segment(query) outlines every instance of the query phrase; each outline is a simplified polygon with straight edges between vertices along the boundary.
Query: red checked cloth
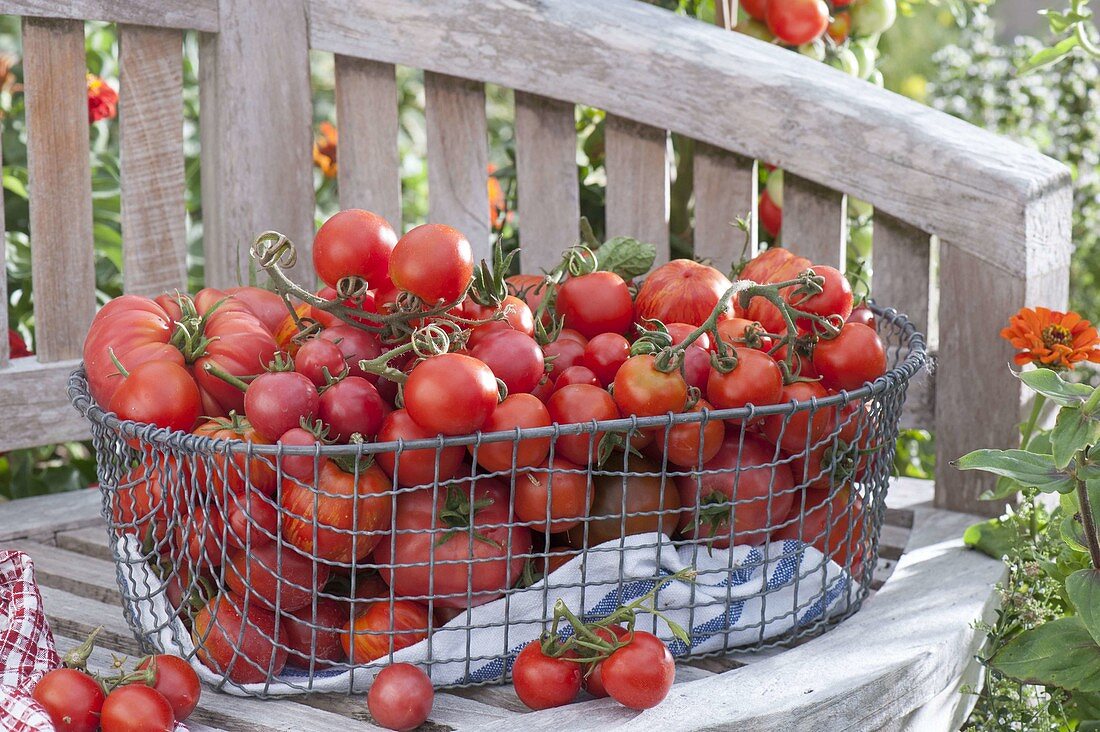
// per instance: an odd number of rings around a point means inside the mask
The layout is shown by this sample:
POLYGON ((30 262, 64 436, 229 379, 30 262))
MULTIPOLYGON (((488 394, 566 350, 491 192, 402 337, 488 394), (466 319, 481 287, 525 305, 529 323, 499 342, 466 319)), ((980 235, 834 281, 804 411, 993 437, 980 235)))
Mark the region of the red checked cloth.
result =
POLYGON ((61 664, 42 605, 42 599, 33 577, 33 563, 26 554, 16 551, 0 551, 0 729, 18 732, 55 729, 44 709, 30 698, 33 688, 45 673, 61 664))

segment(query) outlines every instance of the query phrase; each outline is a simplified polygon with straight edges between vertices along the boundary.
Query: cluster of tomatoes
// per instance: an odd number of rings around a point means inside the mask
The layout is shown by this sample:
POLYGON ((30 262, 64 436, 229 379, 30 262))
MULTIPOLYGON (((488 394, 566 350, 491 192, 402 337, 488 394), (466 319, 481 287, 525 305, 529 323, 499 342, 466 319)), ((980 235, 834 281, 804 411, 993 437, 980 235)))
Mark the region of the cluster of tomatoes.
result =
MULTIPOLYGON (((602 431, 380 452, 369 459, 321 455, 320 445, 414 440, 815 400, 859 387, 886 371, 885 353, 866 308, 857 308, 842 273, 773 248, 746 265, 740 290, 714 267, 688 260, 672 260, 637 283, 639 242, 615 239, 594 250, 576 246, 550 274, 505 277, 509 261, 497 252, 493 263, 475 267, 469 243, 456 229, 431 223, 399 237, 381 216, 348 209, 322 225, 313 244, 313 264, 324 285, 318 292, 296 286, 284 272, 295 259, 292 244, 273 232, 259 237, 252 254, 272 278, 276 292, 251 287, 115 299, 98 313, 83 349, 89 387, 97 403, 132 421, 222 440, 300 448, 301 455, 219 451, 195 460, 148 448, 135 436, 133 461, 110 501, 116 528, 140 536, 166 571, 168 597, 190 624, 200 661, 238 684, 262 682, 290 664, 308 668, 371 662, 426 638, 431 628, 528 580, 533 545, 555 546, 547 572, 589 547, 631 534, 659 531, 719 547, 801 536, 847 567, 859 564, 865 542, 848 524, 861 524, 859 500, 849 486, 866 468, 868 445, 864 406, 857 404, 740 421, 712 419, 628 432, 602 431), (629 260, 634 268, 619 273, 609 262, 629 260), (672 473, 677 490, 666 490, 660 474, 672 473), (604 464, 629 475, 606 475, 604 464)), ((636 631, 604 660, 644 645, 636 631)))
POLYGON ((132 672, 124 672, 116 661, 115 675, 105 678, 87 671, 87 660, 93 649, 95 637, 95 633, 84 643, 65 655, 63 667, 48 672, 37 684, 32 693, 33 699, 44 708, 57 729, 72 732, 168 732, 190 716, 198 704, 201 688, 197 675, 188 663, 178 656, 164 654, 144 657, 132 672))

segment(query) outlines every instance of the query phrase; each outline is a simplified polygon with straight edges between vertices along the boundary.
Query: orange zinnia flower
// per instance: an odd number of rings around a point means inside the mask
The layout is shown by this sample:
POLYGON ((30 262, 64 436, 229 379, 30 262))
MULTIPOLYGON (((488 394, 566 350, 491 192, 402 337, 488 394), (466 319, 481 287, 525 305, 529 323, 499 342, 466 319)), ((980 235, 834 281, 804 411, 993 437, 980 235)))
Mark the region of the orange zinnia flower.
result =
POLYGON ((336 127, 326 120, 320 124, 321 136, 316 139, 313 148, 313 162, 322 172, 325 178, 335 178, 337 174, 337 147, 338 135, 336 127))
POLYGON ((101 78, 89 72, 86 76, 87 84, 89 123, 93 123, 103 119, 111 119, 117 116, 118 93, 101 78))
POLYGON ((489 205, 490 223, 494 228, 511 219, 512 214, 507 209, 506 196, 499 180, 495 175, 497 167, 491 162, 488 166, 488 179, 487 184, 489 205))
POLYGON ((1063 313, 1040 307, 1033 310, 1025 307, 1009 319, 1009 326, 1002 330, 1001 336, 1019 350, 1014 359, 1018 366, 1033 362, 1036 366, 1056 369, 1071 369, 1076 364, 1083 361, 1100 362, 1100 339, 1097 329, 1075 312, 1063 313))

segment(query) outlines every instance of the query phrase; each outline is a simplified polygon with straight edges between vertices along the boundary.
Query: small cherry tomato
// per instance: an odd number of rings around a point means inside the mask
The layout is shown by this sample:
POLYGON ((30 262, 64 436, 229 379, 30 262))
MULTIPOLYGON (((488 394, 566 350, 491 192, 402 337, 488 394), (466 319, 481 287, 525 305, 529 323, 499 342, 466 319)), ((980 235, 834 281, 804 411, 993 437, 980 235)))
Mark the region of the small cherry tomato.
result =
POLYGON ((733 370, 724 373, 712 367, 709 373, 706 392, 710 402, 720 409, 739 408, 751 403, 755 406, 763 406, 778 403, 782 397, 783 381, 782 372, 775 360, 764 352, 742 346, 732 349, 737 358, 737 365, 733 370))
POLYGON ((434 691, 431 681, 423 671, 408 663, 398 663, 386 667, 375 677, 367 697, 368 708, 374 721, 383 727, 402 732, 415 729, 427 720, 431 712, 434 700, 434 691))
POLYGON ((657 368, 655 356, 646 354, 631 357, 619 368, 614 379, 614 400, 623 416, 653 416, 683 411, 688 396, 688 386, 678 369, 666 373, 657 368))
POLYGON ((611 272, 600 271, 567 279, 558 287, 555 305, 559 315, 564 318, 565 326, 576 330, 589 339, 601 333, 626 333, 632 326, 634 315, 633 301, 626 284, 620 276, 611 272))
POLYGON ((821 338, 815 347, 812 359, 814 368, 821 377, 823 386, 837 391, 844 390, 852 391, 881 376, 886 372, 887 360, 884 346, 874 329, 858 323, 845 323, 837 337, 830 339, 821 338))
POLYGON ((168 654, 159 654, 150 659, 145 659, 136 667, 140 670, 155 664, 155 681, 152 687, 164 696, 171 706, 175 720, 181 722, 187 719, 198 705, 201 689, 199 678, 189 663, 180 657, 168 654))
MULTIPOLYGON (((482 467, 491 472, 528 468, 537 465, 545 459, 550 449, 550 437, 522 439, 517 444, 512 441, 483 443, 479 446, 469 445, 468 450, 482 467)), ((483 432, 513 431, 517 428, 524 429, 550 426, 551 420, 545 405, 536 397, 530 394, 520 393, 510 395, 496 407, 482 428, 483 432)))
MULTIPOLYGON (((612 397, 604 389, 586 384, 574 384, 555 391, 547 404, 548 411, 553 422, 560 424, 587 423, 593 420, 600 421, 619 418, 619 411, 612 397)), ((585 465, 598 457, 600 442, 604 435, 600 430, 592 434, 561 435, 557 438, 556 447, 557 453, 576 464, 585 465)))
POLYGON ((54 725, 61 732, 96 732, 100 722, 100 714, 105 698, 103 691, 95 680, 87 674, 75 669, 61 668, 48 672, 35 686, 32 696, 46 711, 54 725))
POLYGON ((245 394, 245 413, 257 433, 269 441, 275 442, 287 431, 300 425, 302 421, 311 422, 318 411, 319 398, 316 387, 310 379, 298 372, 269 372, 260 375, 250 383, 245 394))
POLYGON ((295 371, 309 379, 316 387, 324 387, 332 377, 338 377, 348 366, 341 351, 337 345, 331 341, 323 338, 311 338, 299 347, 298 351, 294 358, 295 371))
POLYGON ((497 405, 499 394, 495 375, 488 365, 473 357, 456 353, 446 353, 424 360, 415 366, 404 385, 405 408, 414 421, 434 434, 453 435, 469 434, 481 429, 497 405))
POLYGON ((545 654, 540 640, 535 640, 526 645, 516 658, 512 671, 514 688, 521 701, 532 710, 539 710, 562 706, 573 701, 579 693, 581 686, 581 664, 565 657, 552 657, 545 654))
POLYGON ((375 386, 365 379, 357 376, 347 376, 338 382, 328 387, 320 397, 317 413, 321 420, 331 428, 327 438, 339 442, 347 442, 353 434, 359 434, 366 440, 373 439, 380 429, 388 408, 375 386))
POLYGON ((451 227, 439 224, 425 224, 412 229, 397 241, 389 261, 389 276, 395 286, 417 296, 431 306, 440 301, 449 303, 458 299, 466 290, 472 280, 473 266, 473 256, 470 243, 462 233, 451 227))
POLYGON ((495 377, 503 381, 509 394, 529 393, 538 385, 544 374, 544 353, 536 341, 529 335, 509 328, 505 328, 486 335, 469 351, 470 355, 488 365, 495 377))
POLYGON ((628 708, 640 710, 654 707, 666 697, 675 679, 675 662, 669 650, 660 639, 648 632, 635 630, 632 637, 626 645, 616 650, 601 663, 601 675, 604 686, 609 696, 628 708))
POLYGON ((315 271, 326 284, 335 288, 340 279, 349 276, 361 277, 373 286, 384 278, 390 265, 391 256, 397 242, 396 233, 386 220, 376 214, 358 209, 347 209, 334 214, 319 229, 314 240, 312 253, 315 271))
POLYGON ((602 333, 591 338, 585 347, 584 353, 581 358, 581 364, 591 370, 597 376, 602 386, 606 386, 614 381, 615 375, 620 367, 630 356, 630 343, 625 337, 617 333, 602 333))
POLYGON ((103 704, 100 720, 101 732, 171 732, 175 727, 175 720, 170 702, 158 691, 152 687, 136 684, 130 684, 115 688, 107 697, 103 704))

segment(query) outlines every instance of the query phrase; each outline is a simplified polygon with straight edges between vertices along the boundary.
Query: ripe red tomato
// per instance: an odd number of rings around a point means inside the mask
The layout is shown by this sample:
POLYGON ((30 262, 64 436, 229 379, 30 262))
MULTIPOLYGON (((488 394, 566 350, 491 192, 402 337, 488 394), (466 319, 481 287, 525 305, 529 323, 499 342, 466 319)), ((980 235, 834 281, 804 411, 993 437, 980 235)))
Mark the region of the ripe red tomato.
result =
POLYGON ((364 611, 355 618, 353 623, 346 624, 341 634, 341 644, 350 663, 365 664, 388 655, 391 651, 391 641, 393 652, 415 644, 427 637, 430 627, 428 611, 426 605, 408 600, 394 600, 392 605, 388 599, 369 604, 364 611))
MULTIPOLYGON (((271 495, 276 488, 277 476, 270 461, 264 457, 255 454, 250 459, 245 453, 226 453, 218 449, 210 460, 214 470, 208 475, 206 460, 195 461, 195 472, 200 486, 216 495, 230 493, 241 494, 250 486, 266 495, 271 495)), ((247 420, 234 417, 230 419, 217 418, 201 424, 193 433, 215 440, 239 440, 261 445, 269 443, 254 430, 247 420)))
POLYGON ((663 372, 657 369, 654 356, 649 354, 630 357, 618 370, 614 380, 614 400, 623 416, 654 416, 682 411, 687 401, 688 393, 688 385, 678 370, 663 372))
POLYGON ((434 700, 434 690, 431 682, 425 673, 415 666, 404 662, 387 666, 375 677, 367 697, 368 708, 374 721, 384 727, 402 732, 412 730, 424 723, 430 715, 434 700))
POLYGON ((573 340, 579 343, 583 346, 587 346, 588 339, 578 331, 570 328, 562 328, 559 332, 556 340, 573 340))
POLYGON ((321 420, 330 427, 328 438, 337 442, 348 442, 353 434, 359 434, 366 440, 372 440, 380 429, 388 408, 379 392, 371 382, 361 377, 347 376, 326 389, 320 397, 317 413, 321 420))
POLYGON ((404 385, 405 408, 414 421, 434 434, 459 435, 472 433, 480 429, 496 407, 499 397, 495 375, 488 365, 473 357, 455 353, 447 353, 426 359, 415 366, 404 385))
MULTIPOLYGON (((602 674, 602 661, 589 665, 586 670, 582 682, 585 689, 595 698, 605 698, 609 695, 603 683, 602 674)), ((611 641, 625 642, 629 639, 631 632, 622 626, 616 625, 593 628, 595 633, 604 640, 611 641)))
MULTIPOLYGON (((684 323, 671 323, 665 325, 672 339, 673 345, 678 345, 684 342, 690 334, 696 330, 696 326, 684 323)), ((710 337, 708 333, 703 332, 694 340, 692 344, 709 351, 712 346, 710 337)), ((720 326, 729 319, 723 319, 718 322, 720 326)))
POLYGON ((198 705, 201 689, 199 678, 188 662, 178 656, 167 654, 159 654, 150 659, 144 659, 136 666, 140 671, 155 663, 155 673, 156 679, 153 688, 162 694, 171 706, 175 721, 181 722, 187 719, 198 705))
POLYGON ((829 8, 822 0, 769 0, 766 13, 766 21, 769 28, 780 40, 789 45, 802 45, 817 39, 826 31, 829 20, 829 8))
POLYGON ((348 366, 339 347, 330 340, 318 337, 310 339, 300 346, 294 358, 295 371, 309 379, 316 387, 324 387, 332 377, 338 377, 348 366))
POLYGON ((767 234, 774 238, 780 233, 782 225, 782 210, 771 198, 766 191, 760 195, 758 202, 758 214, 759 222, 767 234))
POLYGON ((229 595, 218 595, 195 614, 192 624, 192 638, 196 647, 196 655, 201 662, 216 673, 225 674, 227 678, 237 684, 258 683, 267 679, 268 673, 279 674, 285 666, 287 654, 284 648, 273 643, 277 632, 279 640, 287 637, 282 624, 273 613, 256 604, 249 604, 247 617, 242 615, 243 607, 241 601, 229 595))
POLYGON ((503 330, 514 330, 530 336, 534 336, 534 323, 532 309, 524 301, 513 295, 507 295, 497 308, 482 306, 470 299, 465 300, 462 307, 462 316, 472 320, 487 320, 499 311, 504 314, 504 320, 495 320, 473 328, 467 340, 467 348, 474 348, 485 336, 503 330))
POLYGON ((377 337, 372 334, 350 325, 342 325, 330 328, 326 328, 319 337, 335 344, 342 353, 350 375, 364 378, 375 384, 379 378, 378 374, 369 373, 362 370, 359 365, 359 361, 373 359, 383 354, 383 348, 377 337))
POLYGON ((164 695, 152 687, 136 684, 128 684, 114 689, 107 697, 103 704, 100 719, 100 724, 103 732, 172 732, 175 728, 175 720, 171 705, 164 695))
POLYGON ((758 407, 777 403, 781 400, 783 392, 783 381, 782 372, 774 359, 763 352, 742 346, 733 349, 738 361, 736 366, 732 371, 725 373, 711 367, 708 378, 706 392, 710 401, 719 409, 738 408, 751 404, 758 407))
MULTIPOLYGON (((635 316, 638 323, 643 324, 646 319, 656 319, 666 324, 677 322, 698 327, 712 314, 722 295, 731 285, 729 279, 715 268, 689 259, 676 259, 663 264, 648 275, 635 300, 635 316)), ((726 315, 732 315, 732 304, 725 311, 726 315)))
POLYGON ((470 350, 470 355, 486 364, 491 369, 494 376, 504 382, 509 394, 530 393, 538 384, 544 374, 544 353, 536 341, 530 336, 508 328, 485 335, 470 350))
POLYGON ((740 8, 746 12, 749 16, 758 20, 765 20, 766 16, 766 12, 769 0, 741 0, 740 4, 740 8))
POLYGON ((385 277, 389 267, 391 256, 397 242, 397 236, 391 225, 379 215, 359 209, 347 209, 334 214, 318 230, 313 243, 313 260, 315 270, 323 282, 335 288, 341 278, 349 276, 360 276, 373 287, 385 277))
POLYGON ((412 229, 397 242, 390 259, 389 276, 394 285, 421 298, 426 304, 433 305, 439 301, 454 302, 464 293, 472 280, 473 266, 473 256, 470 244, 462 233, 451 227, 439 224, 425 224, 412 229))
POLYGON ((288 546, 274 541, 231 552, 223 569, 223 577, 226 587, 239 598, 251 598, 251 602, 258 602, 268 608, 289 612, 309 605, 315 594, 328 580, 330 573, 329 565, 318 562, 288 546))
POLYGON ((309 379, 301 374, 292 372, 268 372, 262 374, 250 383, 245 395, 245 412, 256 432, 270 442, 278 440, 285 432, 300 425, 301 421, 311 422, 318 411, 319 398, 316 387, 309 379))
POLYGON ((585 468, 557 456, 552 466, 546 461, 536 468, 517 475, 515 483, 514 510, 518 520, 533 523, 531 529, 549 534, 564 532, 576 526, 587 516, 593 497, 590 479, 585 468))
POLYGON ((244 548, 255 546, 273 541, 279 526, 279 517, 277 505, 271 498, 253 489, 241 495, 231 495, 228 500, 228 506, 224 507, 226 535, 229 545, 244 548))
POLYGON ((598 271, 585 275, 570 278, 558 286, 555 304, 558 315, 564 318, 564 326, 576 330, 589 339, 601 333, 626 333, 631 327, 634 316, 634 308, 629 289, 620 276, 611 272, 598 271))
POLYGON ((281 492, 284 538, 305 553, 323 560, 345 563, 365 558, 379 542, 390 526, 391 512, 390 480, 376 463, 359 468, 357 476, 343 470, 330 460, 321 466, 317 488, 284 481, 281 492))
MULTIPOLYGON (((524 439, 517 442, 487 442, 476 447, 472 445, 468 446, 469 452, 485 470, 491 472, 506 471, 536 466, 546 458, 550 448, 550 437, 524 439)), ((551 420, 545 405, 536 397, 530 394, 519 393, 510 395, 496 407, 482 428, 484 432, 513 431, 517 428, 523 429, 550 426, 551 420)))
POLYGON ((689 387, 694 387, 700 390, 700 394, 706 396, 707 382, 711 368, 711 362, 710 353, 703 348, 692 344, 687 347, 684 352, 684 361, 682 367, 682 372, 685 381, 689 387))
POLYGON ((577 365, 569 367, 563 371, 553 383, 553 389, 556 390, 572 384, 587 384, 602 388, 603 385, 598 377, 588 368, 584 366, 577 365))
MULTIPOLYGON (((593 420, 600 421, 619 418, 619 411, 611 395, 601 388, 585 384, 568 385, 554 392, 547 404, 547 408, 552 421, 561 424, 587 423, 593 420)), ((561 435, 556 439, 556 453, 574 463, 585 465, 598 457, 598 449, 605 432, 599 431, 590 434, 561 435)))
POLYGON ((876 327, 876 318, 874 313, 866 303, 862 303, 854 307, 846 322, 853 323, 860 323, 874 330, 876 327))
POLYGON ((858 323, 845 323, 838 336, 832 339, 820 339, 814 349, 813 360, 814 369, 821 377, 823 386, 833 390, 854 390, 884 374, 887 366, 885 349, 881 340, 872 328, 858 323))
MULTIPOLYGON (((322 456, 317 452, 309 455, 284 455, 279 458, 279 466, 284 474, 300 481, 312 484, 315 479, 315 470, 319 472, 320 466, 329 459, 322 456)), ((315 448, 321 443, 314 434, 301 427, 296 427, 286 432, 279 438, 278 442, 284 445, 297 447, 301 446, 315 448)))
MULTIPOLYGON (((376 454, 377 462, 388 475, 395 477, 400 485, 408 487, 431 484, 436 478, 441 483, 451 480, 459 473, 465 453, 464 447, 459 446, 437 448, 405 449, 400 452, 382 452, 376 454), (438 475, 435 471, 438 453, 438 475)), ((377 436, 377 442, 407 441, 434 438, 436 434, 418 425, 403 408, 387 415, 377 436)))
POLYGON ((197 506, 192 509, 188 516, 182 518, 174 524, 173 539, 163 550, 169 551, 174 564, 186 566, 199 572, 210 570, 222 564, 226 548, 222 540, 223 532, 223 519, 216 506, 212 505, 208 508, 197 506))
MULTIPOLYGON (((670 536, 676 532, 681 507, 678 492, 670 482, 662 480, 660 466, 648 459, 631 456, 626 469, 631 472, 644 474, 624 477, 617 475, 598 475, 593 477, 593 497, 590 510, 592 520, 572 527, 567 536, 569 545, 578 549, 596 546, 625 536, 659 531, 670 536)), ((612 457, 610 464, 618 472, 624 462, 620 454, 612 457)))
POLYGON ((341 640, 342 632, 349 622, 349 609, 340 601, 330 598, 317 598, 315 612, 312 602, 294 611, 282 614, 281 617, 286 636, 280 639, 289 648, 289 660, 294 665, 309 669, 312 658, 314 668, 328 668, 334 663, 344 660, 345 654, 341 640))
POLYGON ((675 662, 669 650, 660 639, 648 632, 635 630, 631 639, 626 645, 616 650, 601 663, 601 675, 603 684, 610 697, 629 708, 640 710, 654 707, 666 697, 675 679, 675 662))
POLYGON ((764 542, 768 531, 785 517, 794 499, 794 479, 788 466, 776 452, 775 447, 759 437, 730 428, 726 432, 725 439, 718 453, 704 465, 702 474, 677 476, 675 480, 683 510, 680 520, 680 528, 686 536, 704 541, 715 548, 728 548, 732 542, 740 544, 759 544, 764 542))
POLYGON ((521 577, 526 554, 531 550, 531 533, 527 527, 507 525, 515 520, 509 509, 510 492, 507 486, 492 478, 482 478, 473 483, 453 483, 435 490, 428 488, 399 494, 393 528, 393 537, 380 543, 373 554, 382 576, 399 597, 436 596, 435 605, 442 607, 463 607, 480 605, 497 598, 521 577))
POLYGON ((150 535, 155 544, 161 545, 168 534, 168 515, 173 513, 177 498, 171 491, 164 491, 176 481, 183 483, 178 469, 169 471, 171 478, 167 478, 163 468, 159 465, 144 463, 135 467, 119 480, 117 488, 109 498, 112 522, 119 533, 136 535, 143 540, 150 535))
POLYGON ((735 317, 719 322, 718 329, 719 338, 731 346, 743 346, 748 345, 747 340, 754 340, 753 336, 747 336, 745 332, 754 333, 754 338, 759 340, 758 345, 749 346, 765 352, 769 351, 772 345, 771 337, 758 335, 762 327, 759 323, 743 318, 735 317))
POLYGON ((539 710, 562 706, 571 703, 579 693, 581 686, 581 664, 564 657, 547 656, 543 651, 540 640, 534 640, 525 646, 515 659, 512 671, 514 688, 521 701, 532 710, 539 710))
POLYGON ((605 386, 612 383, 618 370, 630 356, 630 343, 625 337, 617 333, 604 333, 595 336, 586 344, 583 355, 580 360, 581 364, 591 370, 600 381, 600 385, 605 386))
MULTIPOLYGON (((823 292, 810 295, 799 293, 795 285, 783 289, 782 294, 787 303, 803 311, 824 317, 837 315, 843 323, 851 313, 854 301, 850 284, 845 276, 834 267, 814 264, 812 268, 815 274, 823 279, 823 292)), ((809 329, 813 324, 808 318, 796 318, 796 324, 800 328, 809 329)))
MULTIPOLYGON (((763 431, 768 440, 779 445, 785 451, 794 453, 803 451, 808 444, 812 445, 820 440, 835 422, 836 407, 818 408, 812 415, 809 409, 800 410, 788 416, 776 415, 765 417, 763 421, 763 431)), ((828 392, 819 382, 795 382, 785 386, 779 402, 808 402, 812 399, 820 400, 830 396, 828 392)))
POLYGON ((239 301, 273 334, 277 331, 288 314, 288 308, 281 296, 271 290, 260 287, 250 286, 240 286, 224 289, 225 294, 239 301))
POLYGON ((99 726, 100 713, 105 697, 101 688, 91 676, 75 669, 60 668, 48 672, 35 686, 32 696, 46 711, 55 727, 61 732, 96 732, 99 726))
POLYGON ((148 361, 134 368, 115 390, 107 409, 117 414, 119 418, 145 424, 151 424, 179 431, 190 431, 201 414, 201 395, 193 377, 185 368, 173 361, 148 361))
POLYGON ((544 360, 552 365, 549 374, 550 380, 556 380, 567 369, 576 365, 582 365, 581 360, 585 351, 587 340, 583 343, 570 337, 563 338, 560 334, 557 339, 543 346, 544 360))
MULTIPOLYGON (((360 296, 343 300, 342 305, 353 310, 357 309, 367 313, 379 313, 378 290, 372 289, 365 292, 360 296)), ((320 307, 310 305, 308 316, 325 328, 341 326, 347 323, 335 314, 320 307)), ((317 291, 317 297, 330 302, 338 299, 337 291, 331 287, 326 286, 317 291)), ((361 323, 371 324, 374 322, 369 318, 364 316, 350 315, 354 320, 361 323)), ((387 278, 386 283, 388 287, 392 287, 387 278)))
MULTIPOLYGON (((670 425, 667 436, 660 434, 656 440, 657 446, 663 451, 669 463, 682 467, 693 467, 705 463, 713 458, 722 446, 725 433, 724 423, 716 418, 705 422, 670 425)), ((699 412, 713 409, 712 405, 701 398, 688 412, 699 412)))
POLYGON ((772 534, 773 540, 797 539, 813 546, 857 577, 862 576, 862 561, 867 545, 863 501, 846 486, 838 489, 831 497, 828 489, 807 488, 803 496, 796 497, 785 520, 784 525, 772 534))

